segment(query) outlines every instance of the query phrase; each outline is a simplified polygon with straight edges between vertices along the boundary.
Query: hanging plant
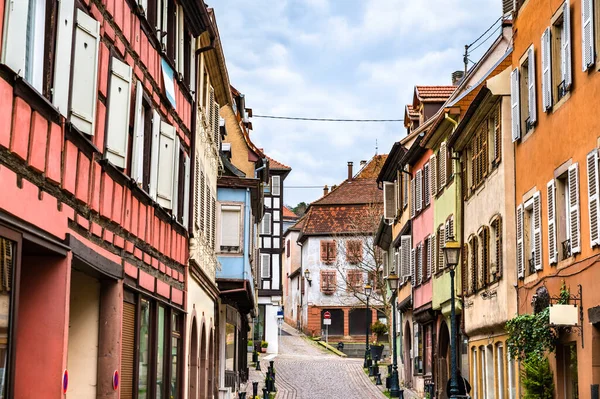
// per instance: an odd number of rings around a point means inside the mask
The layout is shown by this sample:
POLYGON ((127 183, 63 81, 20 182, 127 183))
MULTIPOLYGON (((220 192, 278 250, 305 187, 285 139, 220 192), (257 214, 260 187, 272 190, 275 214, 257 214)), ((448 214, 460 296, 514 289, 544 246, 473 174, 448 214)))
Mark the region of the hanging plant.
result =
POLYGON ((525 360, 530 357, 543 358, 546 353, 554 351, 557 338, 556 332, 549 326, 549 308, 547 308, 536 314, 527 314, 519 315, 510 320, 506 324, 506 330, 508 334, 507 345, 512 357, 519 360, 525 360))

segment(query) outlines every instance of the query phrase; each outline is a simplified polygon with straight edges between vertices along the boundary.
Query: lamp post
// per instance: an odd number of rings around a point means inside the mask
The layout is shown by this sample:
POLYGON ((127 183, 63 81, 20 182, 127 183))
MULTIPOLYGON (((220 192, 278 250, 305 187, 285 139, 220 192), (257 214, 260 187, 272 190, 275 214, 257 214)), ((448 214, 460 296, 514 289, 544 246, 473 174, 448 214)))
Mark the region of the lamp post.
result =
POLYGON ((397 352, 396 333, 397 335, 396 326, 396 303, 398 284, 399 278, 393 269, 387 278, 388 289, 389 288, 392 294, 392 311, 393 315, 392 320, 393 323, 392 328, 392 343, 393 365, 393 370, 391 374, 390 385, 390 396, 394 398, 400 397, 400 393, 399 380, 397 368, 397 352))
POLYGON ((370 320, 368 319, 369 311, 369 298, 372 292, 372 288, 370 284, 366 284, 364 288, 364 293, 366 297, 366 330, 365 347, 365 351, 363 368, 367 368, 370 366, 370 362, 368 358, 369 356, 369 328, 370 320))
POLYGON ((457 398, 459 394, 458 388, 457 371, 457 353, 456 330, 455 292, 455 269, 458 262, 460 251, 460 244, 454 240, 454 237, 449 237, 443 248, 443 252, 446 264, 450 271, 451 283, 451 343, 451 377, 450 388, 448 394, 449 398, 457 398))

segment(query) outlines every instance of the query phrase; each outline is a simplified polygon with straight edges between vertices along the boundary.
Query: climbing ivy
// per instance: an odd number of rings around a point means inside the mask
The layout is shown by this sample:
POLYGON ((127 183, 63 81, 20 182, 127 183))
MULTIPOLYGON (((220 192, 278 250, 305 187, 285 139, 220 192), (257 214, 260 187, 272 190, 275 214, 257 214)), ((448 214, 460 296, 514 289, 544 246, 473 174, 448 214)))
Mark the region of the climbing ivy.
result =
POLYGON ((555 331, 549 327, 549 308, 547 308, 536 314, 529 314, 517 315, 506 323, 506 330, 508 334, 507 345, 512 358, 520 360, 525 360, 532 357, 539 358, 543 358, 546 353, 554 351, 557 337, 555 331))

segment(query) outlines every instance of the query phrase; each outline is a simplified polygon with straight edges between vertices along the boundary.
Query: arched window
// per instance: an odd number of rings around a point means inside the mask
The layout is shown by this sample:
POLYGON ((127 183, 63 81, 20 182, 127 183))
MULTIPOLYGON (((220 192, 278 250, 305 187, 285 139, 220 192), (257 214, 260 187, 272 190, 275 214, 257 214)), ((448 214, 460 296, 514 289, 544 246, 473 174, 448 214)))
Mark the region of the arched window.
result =
POLYGON ((490 280, 490 269, 489 265, 490 257, 489 233, 489 229, 486 225, 480 228, 478 235, 479 235, 479 242, 481 249, 480 267, 479 284, 479 288, 485 287, 489 284, 490 280))
POLYGON ((469 238, 470 252, 470 261, 469 259, 470 267, 470 293, 473 293, 477 291, 478 287, 478 240, 477 236, 473 235, 469 238))
POLYGON ((502 275, 503 265, 502 230, 502 219, 500 215, 496 215, 491 222, 491 230, 492 250, 491 254, 492 260, 490 267, 491 282, 498 281, 502 275))

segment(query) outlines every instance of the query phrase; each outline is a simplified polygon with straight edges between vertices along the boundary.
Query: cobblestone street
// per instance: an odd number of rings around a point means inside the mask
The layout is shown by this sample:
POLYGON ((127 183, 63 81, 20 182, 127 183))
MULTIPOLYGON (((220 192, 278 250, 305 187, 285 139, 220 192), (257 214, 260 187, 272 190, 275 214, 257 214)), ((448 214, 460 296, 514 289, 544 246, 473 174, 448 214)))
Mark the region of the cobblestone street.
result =
MULTIPOLYGON (((342 358, 327 352, 300 335, 290 327, 285 326, 280 341, 280 353, 275 359, 277 398, 282 399, 362 399, 366 398, 371 399, 386 398, 363 372, 361 359, 342 358)), ((261 362, 261 368, 266 371, 269 361, 261 362)), ((251 375, 251 380, 255 380, 259 377, 253 369, 251 375)), ((251 383, 248 390, 251 393, 251 383)), ((263 385, 262 380, 259 387, 263 385)))

